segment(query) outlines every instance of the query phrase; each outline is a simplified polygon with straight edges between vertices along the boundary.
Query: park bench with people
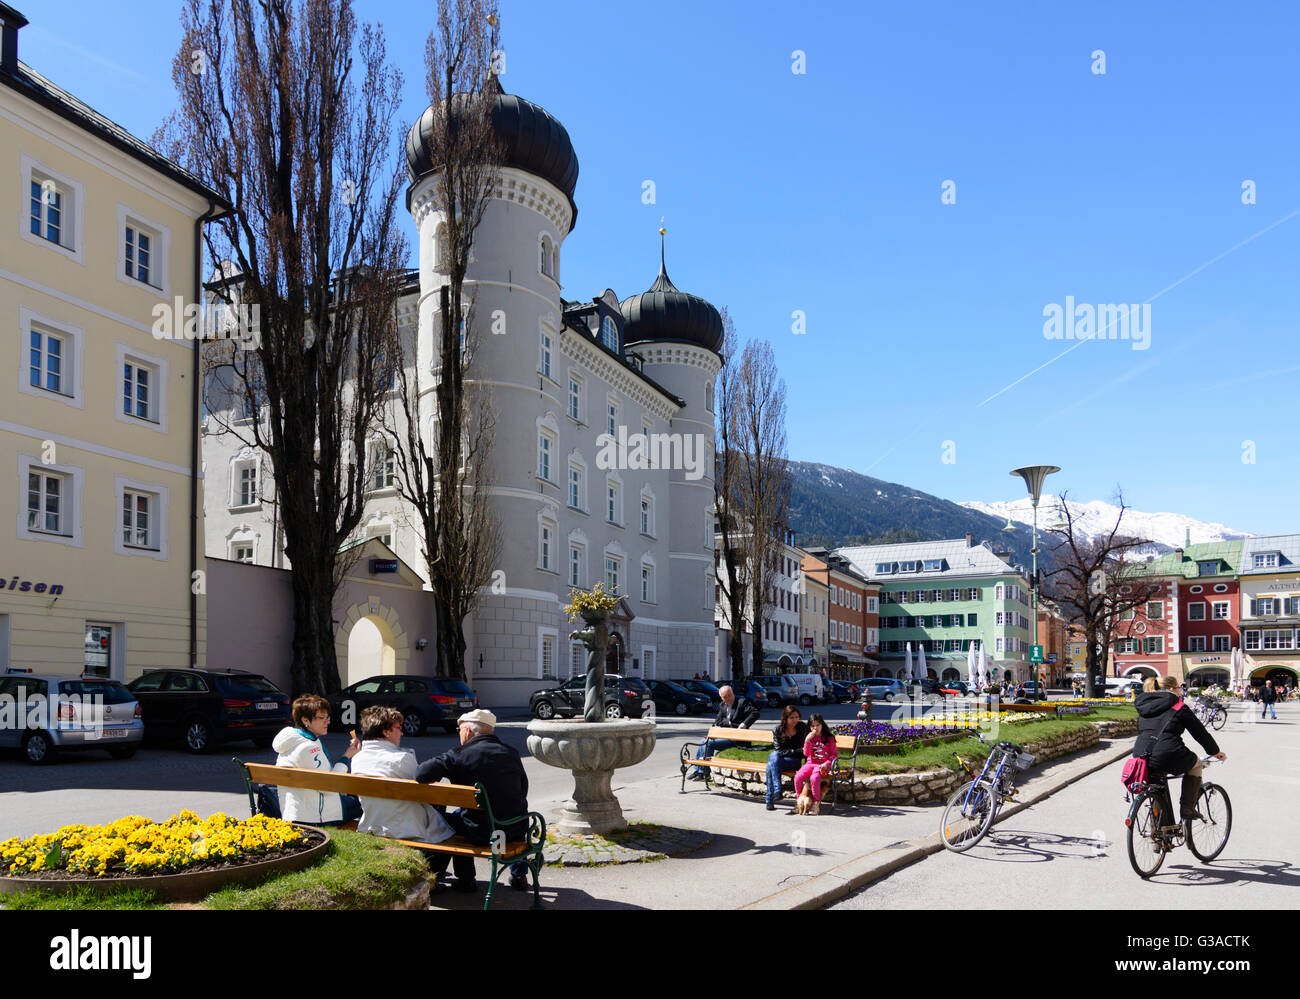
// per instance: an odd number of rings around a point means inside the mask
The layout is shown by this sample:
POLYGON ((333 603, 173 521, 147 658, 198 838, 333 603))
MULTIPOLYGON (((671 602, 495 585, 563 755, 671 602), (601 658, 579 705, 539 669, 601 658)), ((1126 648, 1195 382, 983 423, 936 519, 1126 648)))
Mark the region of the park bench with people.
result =
MULTIPOLYGON (((703 770, 706 789, 710 789, 710 774, 713 767, 757 774, 766 774, 766 762, 711 756, 701 759, 693 759, 693 751, 702 743, 687 743, 682 747, 680 756, 683 794, 688 771, 697 766, 703 770)), ((858 737, 838 735, 836 739, 838 753, 851 753, 847 766, 837 755, 824 782, 830 789, 830 806, 832 811, 837 801, 839 786, 844 783, 851 784, 858 751, 858 737)), ((704 741, 723 740, 735 743, 750 743, 754 749, 774 746, 772 731, 734 728, 710 727, 704 741)), ((782 771, 782 776, 794 778, 798 768, 782 771)))
MULTIPOLYGON (((546 834, 545 819, 537 812, 501 819, 496 817, 482 785, 469 786, 445 783, 423 783, 412 780, 376 777, 245 762, 234 758, 246 782, 252 815, 258 812, 254 783, 376 798, 424 803, 441 807, 482 810, 486 813, 492 830, 491 844, 484 846, 471 843, 457 835, 438 843, 380 837, 402 845, 431 853, 489 859, 491 866, 484 909, 490 906, 498 875, 514 863, 525 863, 531 873, 535 909, 540 907, 539 880, 546 834), (507 842, 505 830, 527 819, 527 839, 507 842)), ((330 827, 352 831, 357 828, 357 821, 352 821, 330 827)))

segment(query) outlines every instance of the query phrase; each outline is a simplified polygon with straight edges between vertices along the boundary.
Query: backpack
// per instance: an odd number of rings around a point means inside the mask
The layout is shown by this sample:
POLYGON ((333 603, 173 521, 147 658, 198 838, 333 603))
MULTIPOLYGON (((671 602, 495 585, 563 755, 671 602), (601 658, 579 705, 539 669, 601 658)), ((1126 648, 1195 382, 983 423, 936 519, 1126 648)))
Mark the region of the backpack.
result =
POLYGON ((1149 742, 1145 753, 1142 757, 1133 756, 1126 762, 1121 774, 1121 780, 1126 789, 1131 791, 1135 786, 1147 783, 1148 779, 1148 759, 1152 750, 1157 743, 1177 711, 1185 704, 1180 698, 1171 708, 1165 723, 1155 737, 1149 742))

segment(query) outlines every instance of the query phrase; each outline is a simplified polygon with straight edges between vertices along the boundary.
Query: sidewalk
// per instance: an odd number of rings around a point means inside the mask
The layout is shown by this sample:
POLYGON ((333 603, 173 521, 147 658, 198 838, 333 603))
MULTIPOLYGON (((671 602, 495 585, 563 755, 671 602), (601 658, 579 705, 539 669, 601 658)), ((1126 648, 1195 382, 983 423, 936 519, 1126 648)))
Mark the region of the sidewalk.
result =
MULTIPOLYGON (((663 774, 614 786, 628 820, 714 831, 712 843, 688 856, 649 863, 593 868, 543 868, 542 905, 552 909, 669 909, 816 908, 941 848, 937 831, 943 805, 841 807, 833 813, 801 817, 793 814, 789 796, 773 813, 765 810, 761 801, 702 789, 703 785, 690 782, 682 795, 679 774, 663 774)), ((1133 739, 1103 740, 1097 748, 1035 768, 1021 784, 1020 801, 1000 813, 1005 818, 1129 754, 1133 739)), ((532 893, 516 893, 503 883, 494 895, 493 908, 513 909, 531 906, 532 893)), ((435 896, 432 908, 471 910, 482 906, 482 895, 469 898, 452 893, 435 896)), ((532 803, 551 822, 558 812, 558 801, 532 803)), ((480 862, 480 883, 487 868, 480 862)))

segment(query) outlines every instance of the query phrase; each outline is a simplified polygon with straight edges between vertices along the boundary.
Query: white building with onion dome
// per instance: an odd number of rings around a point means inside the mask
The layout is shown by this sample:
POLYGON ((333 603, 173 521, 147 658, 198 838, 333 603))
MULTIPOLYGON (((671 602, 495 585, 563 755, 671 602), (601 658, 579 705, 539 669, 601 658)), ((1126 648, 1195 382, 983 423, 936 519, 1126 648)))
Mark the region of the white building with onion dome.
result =
MULTIPOLYGON (((610 670, 645 678, 685 678, 714 671, 713 387, 721 362, 722 322, 714 305, 674 287, 663 261, 649 290, 622 300, 610 289, 576 302, 562 297, 563 246, 576 221, 577 157, 565 128, 544 109, 515 95, 498 94, 493 117, 506 151, 500 185, 476 233, 465 288, 474 301, 476 353, 470 375, 490 382, 497 427, 492 456, 492 501, 505 533, 500 573, 467 627, 467 672, 484 705, 523 705, 543 681, 585 671, 585 652, 567 638, 573 627, 560 610, 572 588, 604 583, 626 596, 611 620, 610 670), (504 317, 504 334, 488 334, 494 318, 504 317)), ((439 289, 449 280, 439 250, 441 221, 429 147, 432 113, 426 111, 407 134, 408 204, 418 235, 418 265, 398 312, 417 337, 417 370, 428 408, 420 418, 432 427, 439 289)), ((214 434, 205 439, 210 557, 288 567, 273 519, 274 497, 259 495, 255 508, 238 478, 255 458, 214 434)), ((368 616, 368 598, 344 592, 337 603, 363 611, 340 616, 340 670, 344 685, 377 672, 434 673, 433 635, 411 633, 388 606, 368 616), (381 639, 360 644, 349 634, 373 615, 381 639)), ((417 524, 393 489, 379 480, 359 533, 382 541, 408 567, 426 576, 417 524)), ((269 470, 259 479, 259 489, 273 489, 269 470)))

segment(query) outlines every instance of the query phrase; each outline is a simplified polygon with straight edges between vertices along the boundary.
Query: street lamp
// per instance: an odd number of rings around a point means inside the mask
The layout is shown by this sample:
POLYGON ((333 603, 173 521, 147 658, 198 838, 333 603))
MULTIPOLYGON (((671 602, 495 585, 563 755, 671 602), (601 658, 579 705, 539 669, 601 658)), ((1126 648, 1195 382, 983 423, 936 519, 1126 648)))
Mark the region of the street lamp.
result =
MULTIPOLYGON (((1010 474, 1020 476, 1026 484, 1030 497, 1033 511, 1032 558, 1032 584, 1031 588, 1034 646, 1039 644, 1037 610, 1038 578, 1037 509, 1040 499, 1045 478, 1049 475, 1061 471, 1059 467, 1046 465, 1028 466, 1013 470, 1010 474)), ((1041 662, 1034 672, 1043 690, 1041 662)))

